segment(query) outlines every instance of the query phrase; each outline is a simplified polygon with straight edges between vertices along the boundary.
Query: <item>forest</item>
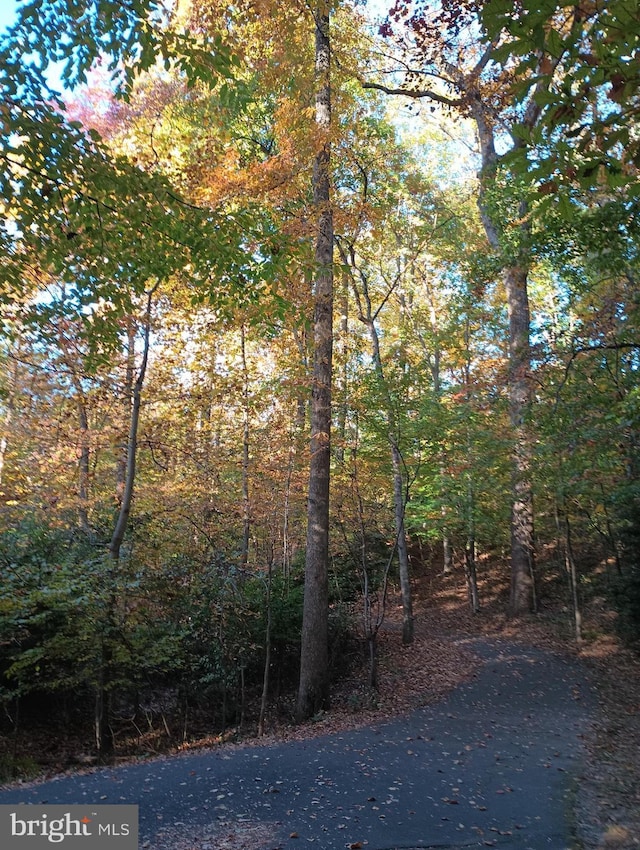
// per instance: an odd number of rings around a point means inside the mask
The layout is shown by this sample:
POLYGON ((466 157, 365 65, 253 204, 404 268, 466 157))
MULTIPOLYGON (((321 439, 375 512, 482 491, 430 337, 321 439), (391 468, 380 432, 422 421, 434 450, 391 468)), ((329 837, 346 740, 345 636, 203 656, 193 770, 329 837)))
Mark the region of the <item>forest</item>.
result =
POLYGON ((213 734, 242 725, 262 733, 283 705, 300 722, 329 709, 332 685, 350 657, 377 686, 377 642, 391 592, 401 601, 403 645, 413 644, 415 577, 426 564, 461 576, 472 612, 482 616, 482 574, 498 569, 511 587, 504 609, 515 619, 543 610, 551 593, 562 600, 568 642, 590 639, 583 605, 597 595, 617 612, 616 626, 632 645, 640 636, 640 302, 638 242, 640 231, 640 11, 637 0, 388 0, 388 4, 254 0, 22 0, 0 42, 0 186, 2 262, 0 269, 0 734, 9 754, 0 760, 0 776, 19 775, 18 741, 29 725, 46 722, 52 736, 80 728, 95 758, 109 760, 132 729, 152 725, 175 744, 207 725, 213 734))

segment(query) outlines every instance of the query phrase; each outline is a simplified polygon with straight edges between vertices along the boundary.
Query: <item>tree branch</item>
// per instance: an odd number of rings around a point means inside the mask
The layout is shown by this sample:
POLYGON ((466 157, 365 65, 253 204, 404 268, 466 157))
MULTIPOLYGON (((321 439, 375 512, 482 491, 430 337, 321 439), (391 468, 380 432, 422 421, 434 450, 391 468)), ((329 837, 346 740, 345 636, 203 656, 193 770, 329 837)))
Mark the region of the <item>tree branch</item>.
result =
POLYGON ((362 87, 366 89, 374 89, 390 95, 401 95, 415 99, 421 99, 425 98, 449 107, 458 107, 463 105, 462 99, 453 99, 445 96, 431 90, 419 89, 414 90, 402 88, 391 88, 379 83, 367 82, 360 80, 362 87))

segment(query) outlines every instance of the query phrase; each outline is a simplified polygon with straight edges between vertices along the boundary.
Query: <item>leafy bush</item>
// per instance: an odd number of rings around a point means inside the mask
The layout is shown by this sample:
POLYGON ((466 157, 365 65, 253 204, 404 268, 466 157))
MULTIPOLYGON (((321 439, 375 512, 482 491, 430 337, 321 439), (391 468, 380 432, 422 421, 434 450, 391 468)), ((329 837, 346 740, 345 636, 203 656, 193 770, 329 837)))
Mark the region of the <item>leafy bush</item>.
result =
MULTIPOLYGON (((72 531, 43 524, 41 520, 27 517, 0 538, 0 563, 5 579, 0 588, 0 704, 20 703, 23 722, 42 722, 36 706, 49 705, 48 727, 84 727, 88 738, 95 720, 96 694, 104 700, 107 728, 125 727, 125 718, 135 718, 131 728, 140 730, 140 718, 162 717, 165 732, 170 733, 167 715, 197 708, 201 729, 216 727, 243 717, 248 700, 261 696, 268 632, 270 643, 270 683, 275 693, 296 686, 302 629, 303 571, 292 569, 289 575, 244 570, 221 555, 200 561, 186 554, 171 554, 149 566, 126 558, 116 563, 102 549, 72 531), (73 721, 64 706, 73 705, 73 721)), ((345 566, 331 604, 330 629, 331 653, 337 670, 343 660, 350 626, 347 597, 352 595, 353 566, 345 566)))

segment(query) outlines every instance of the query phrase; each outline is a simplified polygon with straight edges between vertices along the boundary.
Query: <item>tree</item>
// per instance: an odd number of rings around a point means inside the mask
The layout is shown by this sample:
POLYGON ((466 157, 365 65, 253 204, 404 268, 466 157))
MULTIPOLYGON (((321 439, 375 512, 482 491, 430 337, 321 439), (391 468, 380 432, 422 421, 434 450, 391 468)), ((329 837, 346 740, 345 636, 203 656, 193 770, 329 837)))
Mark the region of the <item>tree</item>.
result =
POLYGON ((513 129, 526 144, 514 149, 510 166, 533 181, 546 196, 541 212, 556 200, 564 204, 567 213, 573 189, 587 190, 622 187, 632 196, 637 196, 638 142, 634 129, 637 123, 640 28, 636 0, 614 0, 606 3, 588 2, 565 4, 556 2, 540 3, 523 0, 516 8, 507 3, 493 0, 480 6, 480 18, 489 38, 499 40, 503 31, 510 36, 498 49, 499 61, 513 64, 513 78, 510 94, 518 103, 525 104, 532 95, 541 112, 534 126, 525 122, 513 129))
POLYGON ((311 415, 311 447, 308 501, 308 521, 300 678, 296 714, 300 721, 329 706, 328 624, 329 499, 331 456, 330 448, 333 339, 333 215, 331 205, 330 146, 331 116, 331 57, 329 4, 323 1, 314 9, 316 88, 316 122, 319 133, 319 149, 314 163, 313 186, 317 225, 315 256, 315 305, 313 325, 313 359, 311 415))
POLYGON ((150 345, 152 300, 156 288, 154 285, 147 294, 143 323, 143 346, 140 366, 132 388, 132 396, 130 404, 130 416, 125 456, 126 464, 123 485, 122 497, 120 502, 118 515, 114 526, 109 545, 109 553, 114 562, 119 561, 121 548, 127 528, 133 500, 134 489, 136 478, 136 469, 138 450, 138 437, 143 388, 147 370, 150 345))
POLYGON ((520 110, 514 110, 510 95, 512 72, 509 62, 500 64, 500 46, 504 44, 505 34, 499 29, 492 38, 478 32, 475 3, 437 6, 427 3, 408 8, 399 4, 390 11, 390 18, 381 28, 381 33, 401 47, 400 70, 393 72, 401 77, 402 84, 396 87, 368 81, 364 85, 392 94, 427 100, 471 118, 475 124, 481 159, 478 204, 487 239, 496 256, 506 294, 509 328, 509 392, 512 435, 511 597, 510 606, 513 615, 530 611, 534 603, 533 571, 534 551, 530 420, 531 384, 530 315, 527 284, 531 261, 528 250, 529 228, 526 194, 522 194, 503 166, 497 152, 497 137, 500 132, 510 137, 513 148, 523 145, 521 127, 535 128, 540 115, 540 96, 550 80, 541 78, 520 110), (395 35, 393 20, 404 20, 408 36, 395 35), (506 193, 505 203, 501 205, 499 198, 506 193), (425 87, 425 78, 432 82, 425 87))
POLYGON ((407 535, 405 525, 405 515, 408 498, 408 483, 406 479, 406 470, 400 444, 401 432, 395 401, 392 397, 382 359, 379 333, 376 323, 379 313, 398 284, 399 274, 383 294, 381 304, 374 309, 368 275, 357 263, 354 245, 345 246, 341 241, 340 246, 343 265, 349 271, 354 299, 357 306, 357 317, 368 330, 376 379, 386 421, 386 433, 391 455, 393 475, 393 495, 395 530, 395 545, 397 549, 403 612, 403 628, 402 639, 404 644, 413 643, 414 629, 407 535))

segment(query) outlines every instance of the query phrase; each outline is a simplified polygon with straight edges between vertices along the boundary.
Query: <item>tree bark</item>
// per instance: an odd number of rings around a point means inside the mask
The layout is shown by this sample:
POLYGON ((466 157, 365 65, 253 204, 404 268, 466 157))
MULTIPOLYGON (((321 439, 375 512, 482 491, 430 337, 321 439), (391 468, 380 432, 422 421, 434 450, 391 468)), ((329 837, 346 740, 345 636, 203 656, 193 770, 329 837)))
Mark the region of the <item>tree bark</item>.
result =
POLYGON ((127 316, 127 337, 126 360, 123 409, 126 416, 118 438, 117 446, 116 475, 116 491, 115 496, 116 504, 119 510, 123 500, 127 472, 129 427, 131 419, 131 411, 133 403, 135 368, 135 338, 136 334, 133 317, 127 316))
POLYGON ((13 425, 13 420, 15 415, 16 405, 15 401, 17 392, 18 380, 18 360, 14 357, 11 349, 8 354, 8 360, 14 366, 7 390, 7 395, 6 410, 2 427, 2 434, 0 437, 0 486, 2 486, 5 462, 9 443, 9 434, 13 425))
POLYGON ((340 348, 339 357, 340 363, 338 367, 340 374, 340 397, 336 414, 337 445, 335 449, 335 456, 338 462, 343 463, 345 458, 345 450, 347 427, 349 380, 348 338, 349 332, 349 311, 348 304, 349 278, 346 272, 342 277, 342 283, 339 308, 340 312, 340 348))
POLYGON ((246 337, 244 323, 241 327, 241 354, 243 385, 243 433, 242 456, 242 487, 243 509, 243 528, 241 558, 241 566, 246 567, 248 563, 251 525, 249 481, 250 437, 249 383, 246 353, 246 337))
POLYGON ((572 536, 572 530, 569 515, 565 508, 565 554, 566 566, 571 590, 572 606, 574 618, 574 631, 577 644, 582 642, 582 612, 580 603, 579 588, 579 580, 578 571, 573 549, 572 536))
POLYGON ((78 416, 79 434, 78 483, 78 514, 80 527, 87 536, 92 537, 93 535, 89 520, 89 493, 90 471, 90 438, 88 405, 86 397, 72 357, 66 346, 66 341, 61 333, 59 342, 76 394, 76 403, 78 416))
POLYGON ((147 294, 147 301, 144 322, 144 336, 142 358, 138 374, 133 387, 131 410, 127 443, 127 459, 122 496, 119 513, 115 523, 109 547, 109 552, 114 562, 119 561, 121 548, 128 524, 133 497, 136 473, 137 453, 137 442, 143 387, 147 369, 150 341, 151 305, 154 289, 147 294))
POLYGON ((329 707, 328 622, 328 584, 331 394, 333 337, 333 219, 330 201, 330 146, 328 135, 331 124, 331 113, 329 7, 326 2, 320 2, 315 9, 315 63, 317 87, 316 96, 316 125, 323 138, 323 144, 315 159, 313 179, 314 202, 318 221, 315 254, 316 276, 315 284, 314 345, 311 410, 311 450, 307 518, 307 537, 300 675, 296 712, 299 721, 329 707))
MULTIPOLYGON (((533 578, 534 562, 533 502, 531 476, 531 440, 528 432, 527 417, 531 401, 530 375, 531 365, 530 340, 530 313, 528 297, 528 266, 522 246, 520 262, 505 263, 502 272, 506 295, 509 325, 509 357, 508 386, 510 417, 513 438, 512 467, 511 554, 511 583, 509 608, 511 615, 518 616, 533 610, 535 594, 533 578)), ((478 100, 472 110, 477 129, 482 158, 481 183, 478 204, 481 218, 488 241, 495 251, 502 252, 502 223, 496 221, 487 204, 486 191, 494 176, 497 160, 493 127, 487 118, 483 104, 478 100)), ((526 238, 527 222, 519 225, 522 238, 526 238)), ((521 219, 525 218, 526 209, 521 205, 521 219)))
POLYGON ((80 455, 78 463, 79 476, 78 483, 78 495, 79 503, 78 512, 80 525, 84 533, 91 537, 92 531, 90 526, 88 509, 89 501, 90 461, 90 445, 89 422, 86 399, 82 393, 77 390, 78 394, 77 401, 80 435, 80 455))
POLYGON ((475 538, 470 534, 466 542, 464 556, 464 566, 465 578, 467 586, 469 604, 473 614, 477 614, 480 609, 476 564, 476 551, 475 538))
POLYGON ((402 457, 396 441, 392 442, 392 459, 394 478, 394 508, 401 594, 403 614, 402 643, 408 645, 412 643, 414 638, 414 623, 407 540, 404 520, 407 497, 405 487, 405 480, 402 457))
POLYGON ((272 608, 272 592, 273 558, 268 558, 268 565, 266 594, 266 619, 265 642, 265 658, 263 672, 263 683, 261 701, 258 724, 258 736, 262 737, 265 733, 265 725, 270 679, 271 655, 272 608))
POLYGON ((511 570, 510 613, 517 616, 531 611, 534 606, 533 566, 534 556, 534 521, 531 476, 531 442, 527 417, 531 401, 530 374, 530 317, 527 286, 528 270, 521 266, 513 266, 505 269, 504 276, 507 299, 509 326, 509 396, 510 420, 513 436, 511 533, 511 570))

